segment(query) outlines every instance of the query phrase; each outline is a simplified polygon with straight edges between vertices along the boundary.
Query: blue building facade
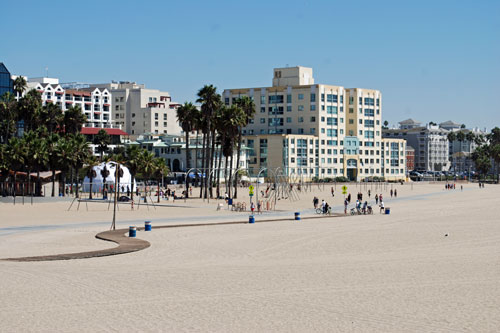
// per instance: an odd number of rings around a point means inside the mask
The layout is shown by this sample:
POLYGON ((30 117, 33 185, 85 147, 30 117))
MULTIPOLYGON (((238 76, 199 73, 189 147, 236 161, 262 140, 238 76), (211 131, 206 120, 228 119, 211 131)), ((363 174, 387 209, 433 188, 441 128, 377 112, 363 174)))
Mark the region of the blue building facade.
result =
POLYGON ((0 96, 2 96, 5 92, 9 92, 13 93, 13 82, 11 78, 11 74, 10 73, 3 63, 0 62, 0 96))

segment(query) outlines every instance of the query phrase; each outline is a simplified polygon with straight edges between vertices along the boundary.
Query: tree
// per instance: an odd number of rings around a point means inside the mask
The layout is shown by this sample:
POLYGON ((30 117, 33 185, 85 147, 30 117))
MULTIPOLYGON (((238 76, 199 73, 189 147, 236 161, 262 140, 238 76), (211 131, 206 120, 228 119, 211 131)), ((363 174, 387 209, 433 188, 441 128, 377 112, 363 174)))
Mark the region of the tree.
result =
POLYGON ((203 162, 206 167, 204 169, 205 174, 204 183, 204 197, 208 198, 208 186, 210 183, 208 177, 211 173, 211 167, 213 162, 212 153, 210 152, 211 140, 215 140, 212 134, 216 131, 212 127, 212 119, 215 111, 219 108, 222 103, 220 95, 216 92, 216 88, 212 85, 206 85, 198 91, 198 96, 197 103, 201 103, 201 107, 203 122, 203 131, 204 135, 203 150, 203 162))
POLYGON ((36 128, 41 110, 42 106, 41 93, 33 89, 32 89, 19 99, 19 101, 17 104, 18 116, 18 120, 22 122, 25 132, 36 128))
POLYGON ((452 142, 456 141, 456 133, 454 132, 449 132, 447 135, 447 137, 449 141, 449 142, 454 143, 452 142))
POLYGON ((166 167, 165 160, 162 158, 154 158, 153 163, 153 170, 152 174, 153 176, 157 181, 157 201, 159 204, 160 200, 160 184, 162 179, 165 174, 168 174, 169 171, 167 165, 166 167))
POLYGON ((22 170, 24 166, 27 153, 26 147, 22 141, 18 137, 14 137, 9 140, 6 150, 6 152, 9 158, 10 163, 10 167, 14 173, 14 179, 13 190, 14 202, 15 204, 16 190, 17 176, 17 172, 22 170))
POLYGON ((463 129, 467 128, 466 127, 466 125, 465 124, 461 124, 460 128, 463 129))
POLYGON ((9 92, 7 92, 0 97, 0 143, 7 143, 10 138, 15 134, 16 130, 16 122, 18 118, 17 111, 17 104, 15 100, 14 95, 9 92))
POLYGON ((59 144, 60 138, 57 133, 51 133, 46 139, 47 144, 48 162, 48 167, 52 174, 51 178, 52 184, 51 196, 54 197, 55 195, 55 176, 56 170, 58 166, 59 160, 57 153, 57 145, 59 144))
POLYGON ((7 145, 1 144, 0 145, 0 176, 1 195, 6 197, 7 193, 6 180, 9 173, 10 168, 10 164, 9 157, 10 157, 7 152, 7 145))
MULTIPOLYGON (((177 118, 185 134, 186 154, 186 172, 188 172, 191 167, 190 160, 189 134, 193 130, 197 115, 197 110, 195 106, 191 103, 186 102, 177 109, 177 118)), ((186 188, 186 198, 188 197, 189 189, 189 178, 187 173, 185 182, 186 188)))
POLYGON ((96 170, 95 172, 95 167, 99 165, 99 162, 97 158, 93 154, 89 154, 85 162, 84 167, 85 172, 87 177, 89 178, 89 199, 92 199, 93 191, 92 192, 93 186, 93 180, 97 175, 96 170))
POLYGON ((386 119, 383 123, 382 129, 388 129, 389 123, 386 119))
POLYGON ((430 120, 429 125, 433 126, 437 126, 437 123, 436 123, 432 121, 431 122, 430 120))
POLYGON ((86 121, 86 116, 82 112, 80 107, 77 104, 76 106, 72 106, 65 111, 64 114, 63 125, 64 123, 64 130, 66 134, 75 134, 81 131, 83 125, 86 121))
POLYGON ((481 179, 481 175, 486 175, 489 170, 491 166, 491 163, 488 149, 489 150, 487 145, 484 145, 479 147, 474 151, 472 155, 472 159, 474 162, 476 166, 476 170, 478 171, 479 175, 479 182, 481 179))
POLYGON ((74 163, 75 154, 74 156, 73 151, 73 146, 71 141, 71 137, 60 137, 55 147, 54 153, 55 153, 54 161, 53 165, 58 167, 61 171, 59 188, 59 193, 62 193, 65 197, 65 193, 66 175, 70 168, 74 163))
POLYGON ((83 165, 88 158, 91 153, 90 148, 87 142, 85 137, 81 134, 74 134, 69 136, 71 147, 71 152, 73 153, 72 166, 75 172, 76 176, 76 183, 75 181, 76 189, 76 197, 79 198, 79 170, 82 169, 83 165))
MULTIPOLYGON (((249 124, 250 120, 253 119, 255 112, 255 103, 251 98, 247 96, 240 97, 236 101, 236 105, 240 107, 243 113, 237 111, 238 115, 234 116, 238 119, 237 124, 238 125, 237 160, 236 168, 239 168, 241 151, 242 133, 242 129, 249 124)), ((235 184, 234 191, 234 198, 237 198, 238 174, 236 174, 235 184)))
POLYGON ((493 144, 489 146, 489 154, 491 158, 492 158, 495 164, 495 168, 497 176, 497 183, 499 182, 500 178, 499 170, 500 160, 500 143, 496 143, 498 144, 493 144))
POLYGON ((126 149, 126 157, 125 164, 129 170, 131 177, 131 185, 130 189, 131 191, 131 200, 133 200, 134 190, 134 186, 135 178, 137 174, 141 167, 142 160, 141 159, 143 149, 136 145, 129 145, 126 149))
POLYGON ((63 123, 64 117, 63 113, 61 109, 57 104, 49 103, 41 108, 40 117, 39 123, 47 128, 48 132, 52 133, 59 129, 58 128, 62 127, 63 123))
POLYGON ((14 92, 16 92, 16 97, 19 98, 23 95, 24 91, 26 91, 27 87, 27 83, 26 79, 22 76, 18 76, 15 80, 14 78, 13 87, 14 92))
POLYGON ((101 129, 97 134, 94 139, 93 143, 97 145, 97 151, 99 151, 101 163, 103 159, 103 154, 107 152, 108 150, 108 146, 111 142, 111 138, 109 134, 103 129, 101 129))

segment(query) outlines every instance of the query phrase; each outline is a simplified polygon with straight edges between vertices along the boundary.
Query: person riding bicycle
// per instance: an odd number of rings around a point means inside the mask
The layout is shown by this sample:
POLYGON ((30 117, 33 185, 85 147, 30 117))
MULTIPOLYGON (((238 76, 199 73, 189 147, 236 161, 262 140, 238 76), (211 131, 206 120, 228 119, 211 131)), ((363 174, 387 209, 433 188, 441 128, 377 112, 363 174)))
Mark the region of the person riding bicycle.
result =
POLYGON ((363 205, 362 211, 364 215, 365 214, 367 213, 367 208, 368 204, 366 200, 363 205))

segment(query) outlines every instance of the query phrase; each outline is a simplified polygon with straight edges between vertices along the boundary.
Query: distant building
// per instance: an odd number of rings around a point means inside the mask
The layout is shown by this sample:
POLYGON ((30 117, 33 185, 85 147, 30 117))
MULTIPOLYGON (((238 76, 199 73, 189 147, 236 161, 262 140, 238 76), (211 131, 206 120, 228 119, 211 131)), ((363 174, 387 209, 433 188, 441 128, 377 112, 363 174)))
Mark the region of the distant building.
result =
POLYGON ((231 89, 224 90, 222 98, 226 105, 232 105, 238 97, 247 96, 254 100, 256 111, 254 117, 243 130, 243 134, 256 144, 267 140, 269 144, 276 141, 276 151, 269 145, 267 157, 258 157, 258 165, 270 164, 272 158, 281 159, 284 165, 272 164, 286 169, 289 175, 300 174, 308 178, 313 178, 345 176, 352 180, 361 180, 367 177, 382 176, 381 151, 381 138, 382 96, 381 91, 372 89, 351 88, 335 85, 320 84, 315 82, 312 68, 298 66, 273 69, 272 87, 262 87, 231 89), (300 148, 303 156, 295 156, 294 161, 300 159, 300 163, 292 162, 292 149, 298 149, 297 145, 292 148, 292 140, 299 141, 308 148, 300 148), (287 140, 286 152, 288 157, 280 157, 285 147, 282 140, 287 140), (276 139, 268 135, 277 135, 276 139))
POLYGON ((133 137, 146 133, 176 135, 182 134, 182 130, 177 120, 177 116, 176 111, 180 104, 172 102, 170 94, 156 89, 147 89, 144 84, 138 84, 134 82, 127 82, 123 81, 104 84, 91 84, 91 88, 106 89, 111 93, 113 101, 113 110, 112 110, 114 122, 118 125, 133 137))
POLYGON ((383 177, 384 177, 386 181, 394 181, 405 180, 407 175, 406 160, 406 140, 398 138, 382 138, 382 150, 381 156, 383 177))
POLYGON ((111 95, 107 89, 88 89, 84 90, 66 89, 59 83, 59 79, 55 78, 50 78, 42 77, 40 78, 29 78, 27 84, 29 90, 34 89, 41 93, 42 105, 46 105, 52 103, 60 107, 63 112, 73 106, 79 106, 87 118, 84 127, 103 128, 112 128, 111 105, 111 95))
POLYGON ((7 92, 13 93, 13 80, 12 80, 10 72, 2 62, 0 62, 0 96, 1 96, 7 92))
POLYGON ((415 127, 404 129, 388 129, 383 131, 384 138, 398 138, 405 139, 408 145, 412 146, 415 150, 415 170, 424 171, 447 171, 450 165, 449 160, 449 142, 447 137, 448 131, 437 126, 429 125, 425 127, 415 127))
POLYGON ((439 127, 445 129, 449 131, 455 131, 460 129, 462 125, 454 122, 450 120, 448 121, 446 121, 439 124, 439 127))
POLYGON ((415 168, 415 149, 412 147, 408 145, 406 145, 406 167, 407 171, 413 171, 415 168))
POLYGON ((419 127, 421 127, 421 123, 415 120, 410 118, 411 119, 404 120, 400 122, 399 121, 399 125, 400 129, 411 129, 419 127))

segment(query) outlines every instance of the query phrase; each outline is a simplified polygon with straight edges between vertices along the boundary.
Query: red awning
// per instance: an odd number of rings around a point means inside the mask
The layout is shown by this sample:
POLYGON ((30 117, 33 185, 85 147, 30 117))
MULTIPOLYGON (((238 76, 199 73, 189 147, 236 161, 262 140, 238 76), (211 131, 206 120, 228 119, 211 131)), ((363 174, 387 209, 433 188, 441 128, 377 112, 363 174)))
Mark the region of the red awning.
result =
POLYGON ((73 94, 75 96, 82 96, 82 92, 74 91, 73 94))
POLYGON ((64 91, 56 91, 55 94, 60 94, 60 95, 64 94, 64 91))
POLYGON ((105 130, 109 135, 119 135, 128 136, 128 133, 127 133, 120 129, 106 128, 99 128, 89 127, 85 127, 81 129, 81 134, 94 135, 98 133, 101 129, 105 130))
POLYGON ((92 105, 92 102, 85 102, 86 105, 92 105))
POLYGON ((100 115, 102 113, 98 111, 95 111, 94 114, 96 114, 100 115))
POLYGON ((110 104, 102 104, 105 106, 110 106, 110 104))
POLYGON ((67 101, 64 103, 69 104, 73 104, 73 102, 71 101, 67 101))

